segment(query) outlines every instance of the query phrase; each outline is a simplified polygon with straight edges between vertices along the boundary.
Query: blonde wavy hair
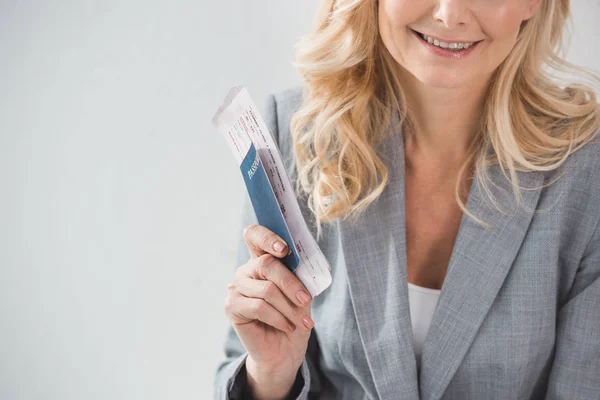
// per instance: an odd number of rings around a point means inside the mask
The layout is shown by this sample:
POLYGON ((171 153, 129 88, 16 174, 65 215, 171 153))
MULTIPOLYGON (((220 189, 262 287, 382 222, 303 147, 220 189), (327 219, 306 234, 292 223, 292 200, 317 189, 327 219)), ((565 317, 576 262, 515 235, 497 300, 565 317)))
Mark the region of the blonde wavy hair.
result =
MULTIPOLYGON (((383 192, 390 174, 375 150, 390 130, 394 115, 400 115, 400 126, 410 127, 411 121, 401 83, 394 71, 398 66, 379 37, 377 0, 323 0, 320 6, 314 31, 299 42, 297 48, 296 66, 305 84, 303 103, 293 116, 290 125, 294 146, 294 155, 297 168, 296 189, 299 195, 306 196, 308 204, 315 217, 319 237, 322 231, 321 224, 361 214, 383 192)), ((569 0, 543 0, 535 16, 523 22, 516 44, 504 62, 497 68, 491 81, 480 126, 482 134, 472 143, 466 160, 460 169, 455 190, 455 198, 460 208, 478 223, 488 226, 467 210, 459 195, 463 175, 475 163, 475 175, 496 207, 503 211, 489 189, 489 179, 486 166, 499 164, 504 175, 511 182, 517 205, 522 201, 516 171, 548 171, 558 168, 568 156, 593 139, 599 128, 600 112, 594 89, 600 87, 600 79, 590 71, 563 60, 564 36, 569 20, 569 0), (586 78, 590 84, 570 83, 561 87, 557 73, 565 72, 586 78)))

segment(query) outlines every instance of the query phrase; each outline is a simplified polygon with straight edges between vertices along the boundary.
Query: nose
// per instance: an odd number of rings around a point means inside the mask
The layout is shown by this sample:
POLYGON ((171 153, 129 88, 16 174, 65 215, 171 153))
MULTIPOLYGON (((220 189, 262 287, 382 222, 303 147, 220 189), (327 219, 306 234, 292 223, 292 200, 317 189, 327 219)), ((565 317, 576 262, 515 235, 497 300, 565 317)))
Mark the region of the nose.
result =
POLYGON ((436 20, 443 23, 448 29, 454 29, 465 25, 468 21, 469 15, 469 11, 467 6, 468 0, 439 0, 433 15, 436 20))

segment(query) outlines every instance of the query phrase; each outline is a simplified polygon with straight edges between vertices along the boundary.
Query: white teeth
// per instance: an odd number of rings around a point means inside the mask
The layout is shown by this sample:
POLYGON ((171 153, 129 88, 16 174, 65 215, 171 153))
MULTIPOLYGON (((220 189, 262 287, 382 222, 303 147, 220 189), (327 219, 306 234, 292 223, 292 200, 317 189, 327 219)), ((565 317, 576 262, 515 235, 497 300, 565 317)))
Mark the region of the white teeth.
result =
POLYGON ((430 43, 438 47, 444 48, 445 49, 456 50, 467 49, 475 44, 476 43, 449 43, 437 40, 430 37, 422 34, 421 37, 429 43, 430 43))

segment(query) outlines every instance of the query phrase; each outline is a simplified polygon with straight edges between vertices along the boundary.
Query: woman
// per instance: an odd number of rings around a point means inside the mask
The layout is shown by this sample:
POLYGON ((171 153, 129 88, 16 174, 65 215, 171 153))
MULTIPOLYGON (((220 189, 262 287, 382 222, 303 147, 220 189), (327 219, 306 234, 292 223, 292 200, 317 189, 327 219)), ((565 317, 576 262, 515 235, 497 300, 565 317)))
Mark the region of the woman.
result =
POLYGON ((305 83, 305 90, 289 90, 271 97, 266 117, 295 181, 307 221, 314 223, 320 246, 332 265, 333 286, 312 300, 299 281, 277 260, 288 252, 272 232, 251 223, 252 210, 246 205, 245 245, 233 283, 228 286, 226 313, 233 325, 226 344, 227 359, 219 368, 215 381, 217 398, 469 399, 600 399, 600 150, 595 140, 600 124, 599 108, 592 90, 582 85, 560 85, 551 74, 571 67, 556 54, 569 10, 569 0, 324 0, 315 32, 299 46, 298 66, 305 83))

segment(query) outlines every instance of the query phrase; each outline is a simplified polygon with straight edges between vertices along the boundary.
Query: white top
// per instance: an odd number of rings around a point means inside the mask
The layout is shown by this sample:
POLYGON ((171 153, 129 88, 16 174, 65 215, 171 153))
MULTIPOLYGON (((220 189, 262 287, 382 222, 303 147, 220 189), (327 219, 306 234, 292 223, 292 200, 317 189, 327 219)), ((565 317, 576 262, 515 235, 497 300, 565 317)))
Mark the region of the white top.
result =
POLYGON ((418 370, 420 368, 421 354, 426 335, 429 329, 432 317, 438 301, 441 290, 431 289, 415 285, 409 282, 408 287, 410 312, 413 334, 413 345, 415 352, 418 370))

